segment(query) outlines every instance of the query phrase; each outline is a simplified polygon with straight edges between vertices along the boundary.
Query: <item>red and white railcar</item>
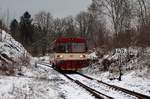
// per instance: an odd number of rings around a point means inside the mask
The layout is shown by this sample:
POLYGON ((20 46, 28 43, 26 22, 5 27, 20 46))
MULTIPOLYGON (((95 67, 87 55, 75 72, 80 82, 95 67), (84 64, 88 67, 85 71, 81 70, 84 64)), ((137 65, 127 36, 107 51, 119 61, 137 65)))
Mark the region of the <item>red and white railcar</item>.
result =
POLYGON ((53 52, 54 53, 50 55, 51 59, 52 66, 57 69, 62 70, 78 70, 84 67, 88 66, 87 50, 87 46, 86 41, 84 38, 68 38, 63 37, 59 38, 53 42, 53 48, 52 46, 53 52))

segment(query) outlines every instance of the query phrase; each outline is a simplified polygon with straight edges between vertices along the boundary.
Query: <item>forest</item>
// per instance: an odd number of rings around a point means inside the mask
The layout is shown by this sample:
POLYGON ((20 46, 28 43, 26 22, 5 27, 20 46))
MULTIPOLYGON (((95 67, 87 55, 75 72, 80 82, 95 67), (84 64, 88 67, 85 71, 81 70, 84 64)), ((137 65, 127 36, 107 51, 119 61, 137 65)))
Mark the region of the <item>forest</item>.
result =
POLYGON ((17 41, 21 42, 26 49, 34 56, 44 55, 48 53, 48 50, 51 43, 52 42, 57 38, 62 36, 69 37, 83 37, 87 39, 88 43, 87 42, 89 49, 97 48, 95 49, 97 49, 101 48, 107 50, 109 50, 115 48, 127 48, 131 46, 148 47, 150 46, 150 10, 150 1, 148 0, 92 0, 92 2, 89 6, 86 11, 82 11, 77 15, 75 17, 69 16, 62 18, 54 18, 52 14, 49 12, 44 11, 40 11, 36 14, 31 16, 30 12, 27 11, 20 15, 20 19, 14 19, 9 23, 8 24, 7 19, 11 16, 5 15, 6 16, 1 15, 0 18, 0 28, 5 30, 11 34, 17 41))

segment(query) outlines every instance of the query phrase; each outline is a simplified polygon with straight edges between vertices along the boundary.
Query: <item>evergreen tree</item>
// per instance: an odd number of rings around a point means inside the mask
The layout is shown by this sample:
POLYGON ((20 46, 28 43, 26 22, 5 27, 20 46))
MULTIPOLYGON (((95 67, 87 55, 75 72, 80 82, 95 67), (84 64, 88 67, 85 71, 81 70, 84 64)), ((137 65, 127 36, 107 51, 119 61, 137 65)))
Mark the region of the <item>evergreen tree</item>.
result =
POLYGON ((8 31, 8 28, 6 26, 6 24, 5 24, 3 19, 0 19, 0 29, 2 29, 6 31, 8 31))
POLYGON ((30 16, 29 12, 25 12, 23 15, 22 17, 21 15, 20 26, 20 30, 21 34, 20 37, 22 41, 21 42, 24 46, 28 46, 30 42, 31 43, 32 43, 33 29, 33 27, 31 23, 32 23, 31 14, 30 16))
POLYGON ((12 36, 15 40, 20 41, 19 36, 19 24, 17 20, 15 19, 11 21, 10 26, 10 31, 12 36))

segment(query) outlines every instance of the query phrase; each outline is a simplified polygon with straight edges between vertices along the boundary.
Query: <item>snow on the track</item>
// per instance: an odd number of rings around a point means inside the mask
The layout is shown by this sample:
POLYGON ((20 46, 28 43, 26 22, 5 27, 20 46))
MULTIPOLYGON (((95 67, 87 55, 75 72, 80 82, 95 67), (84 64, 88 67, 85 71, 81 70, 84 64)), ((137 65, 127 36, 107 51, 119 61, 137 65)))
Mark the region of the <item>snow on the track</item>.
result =
POLYGON ((80 75, 76 74, 70 74, 72 75, 67 75, 76 80, 78 80, 89 87, 94 89, 102 93, 112 97, 116 99, 138 99, 136 97, 123 93, 124 92, 117 91, 113 89, 112 89, 106 85, 105 85, 101 83, 96 82, 98 81, 88 79, 80 75))
POLYGON ((55 82, 56 86, 58 86, 58 90, 61 94, 61 98, 62 97, 66 99, 79 99, 77 98, 84 99, 93 99, 95 98, 91 95, 81 87, 76 84, 73 82, 69 80, 64 76, 55 71, 56 70, 51 69, 51 70, 54 74, 52 75, 56 75, 55 74, 59 76, 53 78, 60 79, 62 80, 60 83, 58 79, 58 82, 55 82))
POLYGON ((142 94, 144 94, 150 96, 150 79, 145 78, 141 77, 137 77, 136 74, 138 74, 134 71, 131 72, 126 74, 125 73, 122 77, 122 81, 118 81, 117 79, 115 80, 110 80, 108 79, 109 73, 107 72, 101 73, 94 75, 96 74, 85 74, 96 79, 101 80, 107 83, 118 86, 122 87, 126 89, 128 89, 132 91, 138 92, 142 94))
POLYGON ((141 77, 137 77, 133 75, 135 75, 135 71, 133 72, 132 72, 123 76, 122 79, 122 81, 116 81, 118 80, 111 81, 107 80, 105 81, 111 84, 119 86, 125 88, 129 89, 129 90, 137 92, 150 96, 150 79, 143 78, 141 77))
POLYGON ((69 81, 68 79, 65 80, 69 83, 65 84, 60 84, 60 88, 62 92, 63 92, 67 99, 91 99, 95 98, 92 96, 86 91, 81 87, 74 83, 69 81))

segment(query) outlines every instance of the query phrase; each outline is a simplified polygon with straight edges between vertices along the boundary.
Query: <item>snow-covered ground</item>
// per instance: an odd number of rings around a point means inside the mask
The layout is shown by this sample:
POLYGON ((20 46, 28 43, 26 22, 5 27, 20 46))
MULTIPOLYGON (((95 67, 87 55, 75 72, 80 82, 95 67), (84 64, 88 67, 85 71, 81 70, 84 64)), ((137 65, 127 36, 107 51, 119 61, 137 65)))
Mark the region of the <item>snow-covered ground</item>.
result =
POLYGON ((96 82, 98 81, 88 79, 80 75, 76 74, 70 74, 72 75, 67 75, 69 76, 73 79, 78 80, 89 87, 98 91, 106 95, 114 98, 115 99, 137 99, 137 97, 132 96, 118 91, 113 89, 112 89, 104 84, 100 83, 96 82))
MULTIPOLYGON (((87 75, 97 79, 101 80, 110 84, 115 85, 137 92, 150 96, 150 78, 148 77, 147 76, 148 70, 146 68, 141 70, 137 69, 140 68, 135 66, 136 69, 135 70, 131 70, 123 73, 122 80, 120 81, 116 80, 118 79, 112 80, 110 80, 109 77, 110 75, 108 71, 104 72, 99 70, 98 67, 99 69, 99 64, 94 64, 93 66, 89 66, 88 68, 81 69, 83 70, 81 72, 87 75), (94 66, 95 65, 97 66, 94 66)), ((131 66, 132 68, 136 64, 138 60, 137 57, 133 57, 133 59, 131 59, 131 60, 127 65, 130 67, 131 64, 133 66, 131 66), (136 63, 134 63, 135 61, 136 63)), ((114 54, 113 57, 109 57, 109 55, 106 55, 102 58, 104 59, 108 58, 111 59, 109 58, 117 59, 119 55, 118 53, 116 54, 114 54)), ((40 61, 48 62, 46 63, 50 62, 48 61, 49 56, 47 56, 38 58, 40 61)), ((130 50, 130 54, 135 56, 139 53, 137 52, 141 49, 135 48, 138 50, 130 50)), ((95 52, 90 54, 89 53, 89 58, 96 59, 97 57, 95 52)), ((127 51, 126 49, 122 49, 124 50, 124 57, 127 55, 125 55, 127 51)), ((100 58, 99 62, 103 61, 100 58)), ((112 93, 107 93, 110 94, 112 93)), ((114 95, 116 96, 115 93, 114 95)), ((146 61, 145 59, 144 61, 146 61)), ((142 66, 142 63, 141 64, 142 66)))
MULTIPOLYGON (((138 70, 132 70, 124 73, 122 77, 122 81, 118 81, 117 79, 115 80, 110 80, 109 77, 110 75, 108 71, 104 72, 101 71, 97 68, 99 68, 98 65, 96 66, 94 66, 82 69, 82 71, 81 72, 87 75, 97 79, 100 80, 101 80, 110 84, 119 86, 125 88, 129 89, 129 90, 137 92, 150 96, 150 80, 149 78, 145 76, 143 78, 144 73, 148 72, 147 71, 146 69, 141 71, 137 69, 138 70)), ((49 61, 48 60, 49 56, 44 56, 46 57, 43 57, 37 58, 41 61, 46 62, 48 63, 49 61)), ((95 53, 92 53, 90 57, 93 59, 97 58, 95 53)), ((115 94, 113 94, 110 92, 111 93, 106 93, 109 94, 114 95, 114 97, 119 96, 115 94)), ((137 52, 133 52, 136 54, 137 54, 137 52)), ((106 57, 105 55, 104 57, 106 57)), ((116 56, 117 58, 117 55, 116 56)), ((84 79, 83 80, 84 82, 84 79)), ((90 84, 89 85, 90 87, 90 84)))
POLYGON ((96 79, 101 80, 107 83, 118 86, 122 87, 126 89, 130 89, 129 90, 137 92, 150 96, 150 79, 148 79, 141 77, 136 76, 136 74, 133 70, 132 72, 125 74, 122 76, 122 81, 118 81, 117 79, 115 80, 109 80, 108 75, 109 77, 109 73, 107 72, 97 74, 93 74, 87 73, 85 74, 96 79))
POLYGON ((0 30, 0 70, 2 70, 5 66, 8 70, 3 70, 3 72, 7 72, 5 73, 0 73, 0 99, 79 99, 77 98, 84 99, 95 99, 92 95, 82 88, 69 80, 65 77, 59 73, 55 71, 49 67, 46 67, 42 65, 38 64, 39 63, 44 61, 45 62, 49 62, 49 58, 48 56, 37 58, 32 58, 29 53, 25 50, 23 46, 12 38, 10 34, 2 30, 1 32, 0 30), (10 67, 15 67, 11 69, 16 73, 9 73, 9 76, 6 74, 10 67))
MULTIPOLYGON (((6 72, 7 73, 2 73, 0 72, 0 99, 93 99, 95 98, 91 95, 85 90, 59 73, 48 67, 39 64, 37 63, 42 63, 44 62, 49 63, 50 57, 48 56, 32 58, 29 53, 25 50, 23 46, 12 38, 9 34, 4 31, 0 31, 0 71, 6 72), (14 73, 10 74, 12 68, 14 72, 16 73, 14 73), (2 70, 4 66, 8 68, 3 70, 2 70)), ((148 74, 149 68, 148 70, 149 65, 150 53, 150 48, 148 48, 144 51, 140 49, 138 50, 131 50, 131 53, 136 56, 131 59, 127 64, 128 68, 133 70, 123 72, 122 81, 114 80, 109 80, 109 73, 108 71, 104 72, 100 71, 99 67, 101 66, 102 59, 99 60, 100 64, 93 63, 95 64, 91 66, 82 70, 81 72, 100 80, 119 86, 135 91, 141 93, 145 94, 150 96, 150 78, 148 74), (137 52, 140 52, 143 51, 143 52, 144 53, 140 54, 137 52), (136 57, 140 55, 142 57, 136 57), (144 66, 145 68, 142 67, 144 66)), ((109 59, 107 60, 116 59, 120 55, 118 54, 114 54, 113 57, 109 57, 109 54, 102 58, 104 59, 109 59)), ((95 52, 89 55, 89 58, 94 59, 98 58, 95 52)), ((125 53, 123 57, 122 58, 126 57, 126 50, 123 49, 125 53)), ((106 94, 110 94, 112 93, 108 93, 106 94)))
POLYGON ((77 85, 69 80, 68 79, 52 69, 48 67, 45 67, 39 64, 37 64, 37 67, 31 68, 26 68, 24 71, 25 76, 0 76, 0 99, 79 99, 77 98, 84 99, 94 99, 94 97, 92 96, 82 88, 77 85))
MULTIPOLYGON (((123 74, 121 78, 122 78, 121 81, 118 81, 118 79, 110 80, 110 71, 101 71, 102 61, 107 58, 109 60, 113 59, 114 60, 118 60, 118 56, 120 55, 120 52, 112 55, 106 55, 102 58, 104 59, 99 59, 99 64, 95 63, 92 65, 86 68, 82 69, 82 71, 81 72, 89 76, 113 85, 119 86, 130 90, 133 91, 137 92, 150 96, 150 75, 149 73, 150 69, 149 64, 150 52, 149 50, 150 48, 140 49, 142 48, 129 48, 128 51, 129 55, 130 55, 134 56, 128 61, 127 61, 125 65, 121 65, 123 66, 122 70, 123 74)), ((124 59, 127 55, 126 56, 127 50, 122 49, 124 50, 124 53, 121 55, 123 55, 121 59, 124 59)), ((123 60, 120 61, 123 62, 123 60)))

